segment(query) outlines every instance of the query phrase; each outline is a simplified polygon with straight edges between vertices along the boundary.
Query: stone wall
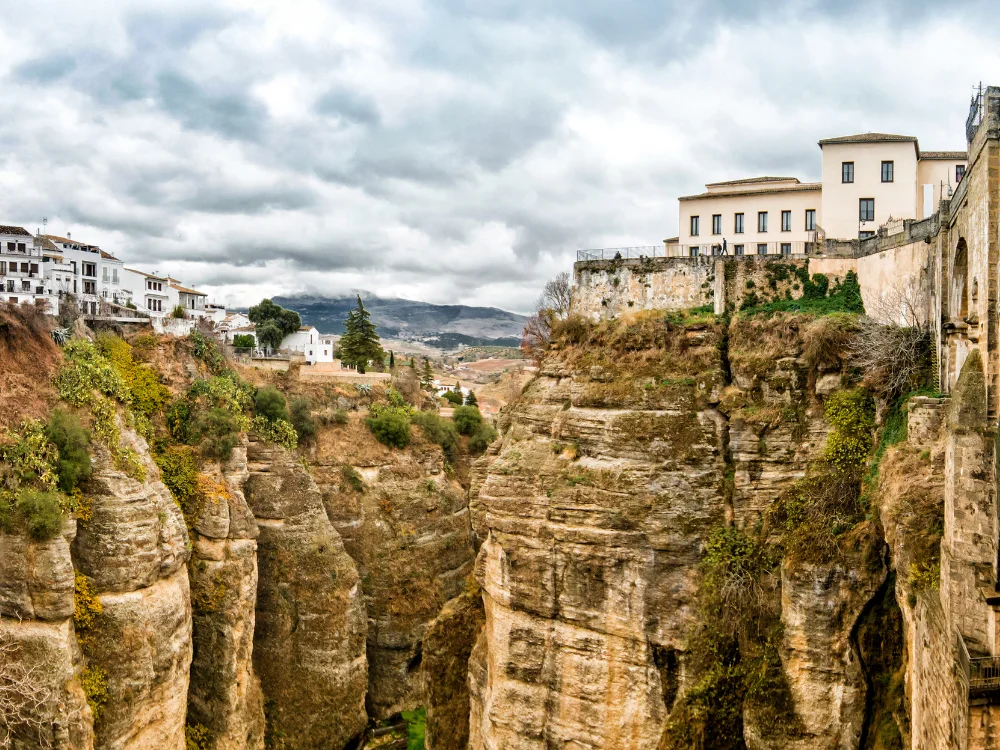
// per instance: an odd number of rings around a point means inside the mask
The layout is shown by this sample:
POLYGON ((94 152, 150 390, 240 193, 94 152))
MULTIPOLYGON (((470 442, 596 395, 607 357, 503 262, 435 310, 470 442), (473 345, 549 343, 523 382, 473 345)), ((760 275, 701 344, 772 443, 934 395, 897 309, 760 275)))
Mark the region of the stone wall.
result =
POLYGON ((716 259, 709 257, 679 258, 678 257, 579 262, 574 265, 575 281, 573 307, 576 312, 594 320, 618 316, 630 311, 656 309, 677 310, 703 306, 713 302, 716 259))

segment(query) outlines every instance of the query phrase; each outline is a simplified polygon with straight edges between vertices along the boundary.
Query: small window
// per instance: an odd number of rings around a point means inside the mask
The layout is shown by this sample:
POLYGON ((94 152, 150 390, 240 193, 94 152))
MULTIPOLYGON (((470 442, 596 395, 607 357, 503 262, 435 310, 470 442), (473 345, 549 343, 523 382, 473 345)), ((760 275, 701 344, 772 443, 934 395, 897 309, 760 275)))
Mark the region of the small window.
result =
POLYGON ((758 243, 757 248, 757 255, 767 255, 767 243, 758 243))
POLYGON ((791 255, 792 251, 792 243, 781 243, 781 251, 782 255, 791 255))
POLYGON ((792 211, 781 211, 781 231, 786 232, 791 231, 792 227, 792 211))
POLYGON ((768 212, 764 211, 758 213, 758 233, 767 233, 768 217, 768 212))
POLYGON ((816 230, 816 213, 815 209, 807 209, 805 212, 805 229, 808 231, 812 231, 816 230))
POLYGON ((14 252, 16 249, 16 243, 14 242, 8 242, 7 244, 7 248, 9 252, 14 252))
POLYGON ((882 161, 881 166, 881 181, 884 183, 891 183, 894 179, 894 161, 882 161))
POLYGON ((862 221, 874 221, 875 217, 875 203, 874 199, 864 198, 859 200, 859 219, 862 221))
POLYGON ((26 252, 26 247, 25 243, 17 243, 17 250, 22 253, 26 252))
POLYGON ((842 183, 854 183, 854 162, 842 162, 842 183))
POLYGON ((734 254, 738 256, 744 255, 744 244, 738 244, 734 246, 734 254))
POLYGON ((689 257, 697 257, 699 254, 699 246, 689 246, 689 257))
POLYGON ((964 177, 966 170, 966 166, 961 164, 956 166, 956 183, 960 183, 964 177))
POLYGON ((690 236, 698 236, 700 228, 700 216, 690 216, 690 236))
POLYGON ((722 232, 722 216, 717 214, 712 216, 712 235, 720 235, 722 232))
POLYGON ((859 234, 859 238, 863 240, 873 237, 877 234, 873 231, 861 231, 859 234))
POLYGON ((736 234, 744 233, 744 213, 735 213, 735 225, 734 230, 736 234))

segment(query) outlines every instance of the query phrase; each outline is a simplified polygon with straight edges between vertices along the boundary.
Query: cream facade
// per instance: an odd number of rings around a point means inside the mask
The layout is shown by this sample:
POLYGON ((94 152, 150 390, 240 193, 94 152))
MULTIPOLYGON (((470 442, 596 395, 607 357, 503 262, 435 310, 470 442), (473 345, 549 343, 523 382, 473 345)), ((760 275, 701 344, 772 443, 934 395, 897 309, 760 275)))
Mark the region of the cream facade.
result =
POLYGON ((738 255, 804 254, 807 243, 815 240, 815 227, 821 218, 821 186, 817 183, 805 184, 793 177, 761 177, 744 180, 707 184, 705 193, 680 198, 680 220, 678 244, 671 254, 685 256, 720 254, 725 243, 725 254, 738 255))
POLYGON ((934 213, 942 199, 949 199, 964 177, 968 159, 968 152, 920 152, 917 168, 919 218, 926 218, 934 213))

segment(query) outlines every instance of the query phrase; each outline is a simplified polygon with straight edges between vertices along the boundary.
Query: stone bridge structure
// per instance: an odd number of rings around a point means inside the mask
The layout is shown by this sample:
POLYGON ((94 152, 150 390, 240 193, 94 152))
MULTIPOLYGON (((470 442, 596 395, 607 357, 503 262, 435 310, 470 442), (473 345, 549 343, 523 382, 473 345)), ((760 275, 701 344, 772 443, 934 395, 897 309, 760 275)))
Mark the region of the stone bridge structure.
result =
MULTIPOLYGON (((940 600, 909 613, 911 635, 907 687, 912 709, 912 748, 971 750, 1000 749, 1000 605, 997 491, 1000 468, 996 453, 1000 389, 1000 321, 997 316, 1000 288, 1000 87, 990 87, 973 103, 967 130, 969 157, 967 172, 955 191, 929 219, 905 221, 871 239, 846 241, 819 237, 804 259, 778 256, 710 257, 626 257, 576 262, 573 308, 593 320, 645 309, 683 309, 710 305, 717 314, 739 307, 751 291, 769 287, 774 296, 800 296, 803 274, 823 273, 832 280, 856 272, 867 313, 888 323, 927 325, 933 333, 937 388, 950 399, 949 417, 934 420, 943 447, 944 535, 941 544, 940 600)), ((926 431, 927 408, 939 409, 941 399, 910 405, 911 431, 926 431)))

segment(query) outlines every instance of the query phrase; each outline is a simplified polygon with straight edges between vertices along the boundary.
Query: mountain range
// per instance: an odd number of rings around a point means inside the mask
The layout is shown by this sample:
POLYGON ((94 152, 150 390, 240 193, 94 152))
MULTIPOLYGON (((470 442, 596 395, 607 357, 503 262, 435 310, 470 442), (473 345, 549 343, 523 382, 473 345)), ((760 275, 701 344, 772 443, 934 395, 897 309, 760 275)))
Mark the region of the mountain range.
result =
MULTIPOLYGON (((421 342, 441 348, 450 349, 461 345, 478 346, 517 346, 526 320, 525 316, 496 308, 461 305, 440 305, 399 298, 383 297, 362 293, 361 297, 382 337, 421 342)), ((275 303, 299 313, 304 324, 314 326, 324 333, 340 334, 344 331, 343 323, 349 311, 356 306, 356 294, 332 297, 306 295, 272 298, 275 303)))

